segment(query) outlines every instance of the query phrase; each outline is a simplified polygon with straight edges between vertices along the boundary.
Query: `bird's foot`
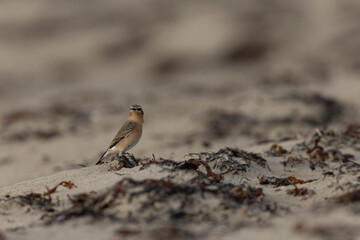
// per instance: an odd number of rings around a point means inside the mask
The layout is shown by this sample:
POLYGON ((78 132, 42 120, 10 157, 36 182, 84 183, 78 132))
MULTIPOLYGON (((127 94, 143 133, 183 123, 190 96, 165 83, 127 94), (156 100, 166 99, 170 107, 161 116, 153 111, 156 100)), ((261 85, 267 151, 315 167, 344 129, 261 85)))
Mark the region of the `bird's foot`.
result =
POLYGON ((128 168, 132 168, 136 166, 135 165, 129 161, 129 159, 124 155, 119 157, 123 160, 124 166, 124 167, 128 168))
POLYGON ((133 154, 129 154, 131 158, 136 164, 136 166, 139 166, 139 161, 135 158, 133 154))

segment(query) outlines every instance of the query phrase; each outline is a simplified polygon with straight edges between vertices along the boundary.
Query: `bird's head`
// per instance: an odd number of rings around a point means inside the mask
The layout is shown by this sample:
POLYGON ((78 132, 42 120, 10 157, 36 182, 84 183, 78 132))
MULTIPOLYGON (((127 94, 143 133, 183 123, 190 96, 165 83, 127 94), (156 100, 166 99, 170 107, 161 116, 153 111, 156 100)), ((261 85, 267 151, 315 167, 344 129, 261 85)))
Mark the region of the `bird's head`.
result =
POLYGON ((130 119, 135 121, 139 121, 143 122, 143 117, 144 113, 140 105, 131 105, 130 108, 130 112, 129 117, 130 119))

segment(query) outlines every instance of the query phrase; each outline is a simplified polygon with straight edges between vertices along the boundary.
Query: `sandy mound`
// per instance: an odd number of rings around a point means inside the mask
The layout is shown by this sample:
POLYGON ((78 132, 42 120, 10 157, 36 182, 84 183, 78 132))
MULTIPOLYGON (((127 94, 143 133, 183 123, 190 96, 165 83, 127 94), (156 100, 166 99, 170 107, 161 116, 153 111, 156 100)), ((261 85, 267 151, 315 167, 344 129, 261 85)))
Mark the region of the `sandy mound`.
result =
POLYGON ((354 239, 358 236, 360 140, 359 125, 360 110, 359 3, 355 0, 331 1, 245 1, 191 1, 143 0, 135 1, 125 0, 79 1, 3 0, 0 4, 0 239, 116 239, 120 238, 147 239, 291 239, 354 239), (131 150, 139 163, 135 168, 124 168, 117 160, 98 166, 94 165, 128 115, 128 106, 132 104, 140 104, 145 112, 144 133, 138 145, 131 150))
POLYGON ((353 126, 344 133, 324 132, 318 131, 311 139, 284 142, 280 145, 261 145, 256 148, 262 155, 226 147, 216 152, 191 153, 183 161, 149 158, 139 159, 139 166, 129 169, 122 168, 121 163, 113 162, 99 166, 67 171, 51 176, 21 183, 1 189, 0 210, 3 216, 1 224, 9 239, 36 237, 40 232, 43 237, 61 238, 58 228, 70 229, 69 236, 79 236, 91 239, 122 237, 149 239, 186 238, 217 238, 225 236, 229 238, 243 236, 243 229, 263 229, 249 233, 255 238, 265 237, 269 231, 279 228, 288 237, 300 238, 304 236, 328 238, 327 237, 357 236, 356 222, 350 222, 354 217, 352 212, 358 208, 354 203, 360 200, 360 195, 357 182, 360 170, 360 165, 355 162, 360 156, 351 154, 358 149, 359 127, 353 126), (338 230, 346 224, 338 219, 338 213, 347 219, 346 232, 333 234, 335 225, 338 230), (88 232, 89 224, 92 229, 88 232), (98 234, 106 232, 104 236, 98 234))

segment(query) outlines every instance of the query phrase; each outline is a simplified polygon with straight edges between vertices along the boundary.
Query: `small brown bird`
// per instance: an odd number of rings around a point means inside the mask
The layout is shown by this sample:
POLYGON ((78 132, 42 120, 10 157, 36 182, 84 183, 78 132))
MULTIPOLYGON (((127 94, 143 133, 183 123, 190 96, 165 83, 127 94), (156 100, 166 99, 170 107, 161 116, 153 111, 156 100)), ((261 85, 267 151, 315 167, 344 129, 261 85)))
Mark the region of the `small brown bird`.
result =
POLYGON ((136 145, 140 139, 142 134, 142 129, 143 117, 144 113, 140 105, 131 105, 130 108, 129 118, 124 124, 118 132, 112 141, 108 149, 104 153, 95 165, 102 163, 102 160, 108 156, 115 154, 119 154, 117 156, 123 160, 126 167, 132 167, 134 166, 127 158, 124 154, 126 152, 136 145))

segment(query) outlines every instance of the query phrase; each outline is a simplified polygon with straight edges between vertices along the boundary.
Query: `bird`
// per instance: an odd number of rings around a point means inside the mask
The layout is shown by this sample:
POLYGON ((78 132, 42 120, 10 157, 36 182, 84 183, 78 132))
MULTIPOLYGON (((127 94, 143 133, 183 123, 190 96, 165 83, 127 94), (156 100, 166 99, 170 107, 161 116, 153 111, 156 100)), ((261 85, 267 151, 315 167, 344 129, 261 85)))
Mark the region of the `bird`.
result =
MULTIPOLYGON (((131 105, 130 108, 129 117, 127 121, 123 125, 117 133, 110 145, 107 149, 102 155, 96 164, 97 165, 101 164, 105 158, 111 155, 117 154, 119 158, 123 160, 125 167, 135 167, 127 158, 124 154, 138 143, 141 137, 142 133, 142 125, 144 121, 143 119, 144 113, 140 105, 131 105)), ((132 156, 133 160, 135 158, 132 156)))

